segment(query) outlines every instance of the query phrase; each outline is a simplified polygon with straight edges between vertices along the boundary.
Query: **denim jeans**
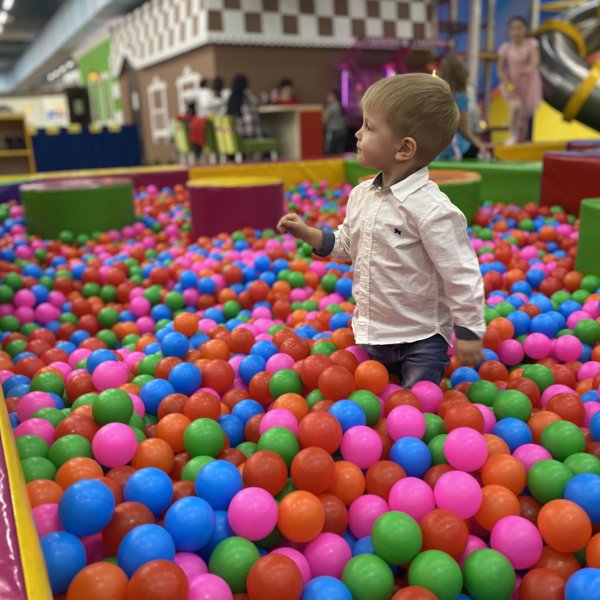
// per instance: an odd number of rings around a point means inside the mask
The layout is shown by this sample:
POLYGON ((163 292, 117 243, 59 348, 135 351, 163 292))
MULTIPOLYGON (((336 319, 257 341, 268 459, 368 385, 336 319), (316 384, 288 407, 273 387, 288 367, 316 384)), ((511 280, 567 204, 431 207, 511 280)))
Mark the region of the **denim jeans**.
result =
POLYGON ((364 345, 371 358, 384 364, 390 373, 397 376, 403 388, 409 389, 418 381, 425 380, 440 383, 444 375, 445 369, 449 362, 447 342, 441 335, 437 334, 429 338, 410 343, 387 345, 364 345))

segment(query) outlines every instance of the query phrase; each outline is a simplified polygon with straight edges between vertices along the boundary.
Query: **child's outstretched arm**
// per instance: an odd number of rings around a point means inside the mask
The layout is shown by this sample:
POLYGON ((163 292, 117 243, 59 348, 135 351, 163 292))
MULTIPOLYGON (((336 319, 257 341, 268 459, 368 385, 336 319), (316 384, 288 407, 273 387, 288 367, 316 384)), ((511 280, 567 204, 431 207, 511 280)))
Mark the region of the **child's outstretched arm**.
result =
POLYGON ((296 213, 289 213, 280 219, 277 228, 282 233, 289 233, 295 237, 305 242, 316 249, 320 248, 323 240, 323 233, 321 230, 308 226, 296 213))

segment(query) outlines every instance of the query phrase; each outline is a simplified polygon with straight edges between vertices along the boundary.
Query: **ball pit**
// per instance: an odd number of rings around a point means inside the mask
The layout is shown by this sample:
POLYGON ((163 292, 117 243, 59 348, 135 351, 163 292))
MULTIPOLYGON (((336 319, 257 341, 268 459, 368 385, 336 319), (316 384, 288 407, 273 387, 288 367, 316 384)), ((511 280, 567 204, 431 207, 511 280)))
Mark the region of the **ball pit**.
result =
MULTIPOLYGON (((313 259, 308 246, 269 231, 243 230, 210 238, 191 239, 186 190, 146 187, 135 195, 137 222, 120 230, 76 235, 64 230, 53 242, 26 234, 22 206, 0 204, 0 378, 52 587, 57 598, 154 598, 156 591, 191 600, 258 599, 506 599, 567 598, 582 600, 600 578, 600 277, 574 271, 579 223, 557 207, 483 205, 470 230, 486 290, 485 360, 474 368, 451 361, 441 386, 421 381, 408 391, 389 381, 385 368, 356 346, 349 324, 353 307, 351 270, 347 265, 313 259)), ((334 228, 343 220, 349 187, 333 190, 325 183, 298 185, 286 195, 287 206, 320 227, 334 228)))

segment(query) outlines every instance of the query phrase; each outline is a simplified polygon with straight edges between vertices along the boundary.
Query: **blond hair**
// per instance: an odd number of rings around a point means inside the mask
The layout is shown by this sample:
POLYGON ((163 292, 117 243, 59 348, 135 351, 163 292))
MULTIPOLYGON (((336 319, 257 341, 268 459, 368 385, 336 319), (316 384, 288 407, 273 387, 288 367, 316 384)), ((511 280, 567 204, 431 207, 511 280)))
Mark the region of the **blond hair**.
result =
POLYGON ((452 92, 448 84, 440 78, 424 73, 401 74, 377 81, 366 90, 361 102, 363 111, 379 113, 396 136, 414 138, 417 144, 417 159, 424 165, 429 163, 443 150, 449 146, 457 130, 459 118, 459 112, 452 92))

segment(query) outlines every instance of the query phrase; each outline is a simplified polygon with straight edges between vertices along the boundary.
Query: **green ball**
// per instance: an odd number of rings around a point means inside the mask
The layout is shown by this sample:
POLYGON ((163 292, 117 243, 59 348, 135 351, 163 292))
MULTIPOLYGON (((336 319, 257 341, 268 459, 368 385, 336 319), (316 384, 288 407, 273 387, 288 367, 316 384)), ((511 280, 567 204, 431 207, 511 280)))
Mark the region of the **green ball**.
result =
POLYGON ((242 537, 232 536, 221 541, 215 548, 210 556, 209 565, 209 569, 210 573, 217 575, 226 581, 233 593, 242 593, 246 591, 246 581, 250 570, 254 564, 260 557, 259 551, 255 544, 248 540, 242 537))
POLYGON ((79 319, 78 318, 75 314, 68 312, 69 313, 64 313, 60 316, 59 320, 61 324, 64 323, 70 323, 76 325, 77 325, 79 319))
POLYGON ((595 275, 591 274, 592 275, 586 275, 582 280, 580 284, 580 289, 583 289, 593 294, 600 286, 600 276, 595 275))
POLYGON ((198 474, 205 465, 216 460, 210 456, 195 456, 188 461, 185 465, 182 471, 181 476, 181 480, 185 480, 195 482, 196 478, 198 474))
POLYGON ((524 219, 519 222, 518 227, 519 229, 527 231, 534 231, 535 227, 533 221, 530 219, 524 219))
POLYGON ((57 439, 50 447, 48 451, 47 457, 54 464, 57 469, 61 467, 64 463, 73 458, 78 457, 92 457, 91 443, 88 439, 80 435, 74 434, 67 434, 57 439))
POLYGON ((507 317, 508 315, 516 310, 516 307, 512 304, 508 302, 501 302, 496 304, 494 308, 502 317, 507 317))
POLYGON ((418 523, 410 516, 402 512, 390 511, 378 517, 373 526, 371 534, 373 547, 376 554, 388 563, 395 565, 400 565, 411 562, 420 551, 423 543, 423 536, 418 523))
POLYGON ((352 595, 353 600, 389 600, 393 593, 394 585, 394 578, 391 570, 387 563, 377 555, 369 554, 362 554, 354 557, 345 565, 342 575, 342 581, 349 589, 352 595))
POLYGON ((153 306, 159 303, 161 298, 160 294, 161 292, 161 287, 156 285, 152 285, 144 291, 143 295, 153 306))
POLYGON ((374 426, 380 418, 382 410, 381 403, 375 394, 367 390, 357 390, 350 395, 349 399, 353 401, 363 409, 366 415, 368 426, 374 426))
POLYGON ((143 418, 144 419, 144 423, 146 427, 158 423, 158 417, 155 415, 148 413, 146 413, 143 418))
POLYGON ((228 319, 235 318, 242 308, 239 302, 234 300, 230 300, 225 302, 222 309, 224 316, 228 319))
POLYGON ((165 357, 161 353, 157 353, 152 355, 149 355, 142 359, 138 365, 138 375, 149 375, 154 377, 157 364, 165 357))
POLYGON ((301 394, 302 390, 302 382, 300 376, 294 371, 290 369, 283 369, 274 373, 269 382, 269 389, 272 397, 276 399, 285 393, 294 393, 301 394))
POLYGON ((41 418, 46 420, 50 422, 55 428, 66 416, 58 409, 54 407, 46 407, 32 413, 32 417, 37 418, 41 418))
POLYGON ((300 450, 300 446, 298 440, 292 431, 286 428, 280 427, 274 427, 264 432, 261 436, 258 443, 258 450, 270 450, 281 456, 284 460, 289 468, 294 457, 300 450))
POLYGON ((32 332, 38 329, 39 329, 38 325, 34 323, 24 323, 20 328, 20 332, 24 335, 28 337, 32 332))
POLYGON ((65 244, 72 244, 75 240, 75 235, 72 231, 68 230, 64 230, 60 232, 59 233, 59 240, 65 244))
POLYGON ((571 294, 565 290, 560 290, 551 295, 551 301, 557 305, 558 307, 571 298, 571 294))
POLYGON ((150 381, 151 381, 155 378, 151 375, 145 374, 140 374, 142 375, 137 375, 132 381, 134 384, 139 386, 140 388, 150 381))
POLYGON ((283 539, 282 535, 276 526, 271 533, 264 538, 255 542, 258 547, 268 550, 274 549, 278 545, 280 544, 283 539))
POLYGON ((142 416, 135 412, 133 412, 133 413, 127 424, 131 427, 136 427, 141 430, 144 430, 145 426, 144 420, 142 416))
POLYGON ((78 408, 78 407, 86 405, 93 405, 97 398, 98 398, 98 394, 94 392, 88 392, 80 396, 74 401, 72 405, 72 409, 78 408))
POLYGON ((304 287, 306 282, 304 274, 301 272, 296 271, 292 271, 288 277, 288 282, 292 288, 300 288, 304 287))
POLYGON ((532 407, 531 402, 525 394, 517 390, 507 390, 500 393, 496 398, 493 405, 494 414, 498 420, 510 417, 518 419, 526 422, 530 417, 532 413, 532 407))
POLYGON ((577 323, 574 328, 574 334, 581 341, 592 346, 600 341, 600 323, 599 323, 592 319, 583 319, 577 323))
POLYGON ((335 289, 338 279, 334 274, 328 273, 322 277, 320 284, 324 291, 331 293, 335 291, 335 289))
MULTIPOLYGON (((15 332, 19 330, 20 324, 19 320, 15 317, 11 315, 6 315, 0 318, 0 331, 7 332, 15 332)), ((8 346, 13 344, 15 349, 15 353, 10 355, 13 357, 22 352, 27 344, 24 340, 15 340, 6 345, 5 349, 8 353, 8 346), (15 345, 15 342, 19 342, 19 344, 15 345)))
POLYGON ((23 281, 21 276, 17 273, 13 272, 8 272, 4 277, 4 284, 10 288, 14 291, 21 289, 23 285, 23 281))
POLYGON ((98 314, 98 321, 101 326, 106 328, 110 328, 118 322, 119 318, 119 313, 114 309, 106 307, 100 310, 98 314))
POLYGON ((541 445, 549 451, 556 460, 562 461, 572 454, 584 452, 586 444, 584 435, 581 429, 576 425, 568 421, 561 420, 549 424, 542 433, 541 441, 541 445))
POLYGON ((482 549, 474 552, 467 557, 463 564, 464 585, 469 594, 477 600, 508 600, 513 594, 516 581, 516 575, 514 569, 508 559, 501 553, 492 549, 482 549))
POLYGON ((556 499, 562 499, 565 488, 568 482, 573 476, 572 471, 562 463, 556 460, 544 460, 538 462, 531 467, 528 473, 528 480, 527 485, 531 495, 543 504, 556 499))
POLYGON ((83 285, 82 292, 84 297, 88 298, 94 296, 99 296, 101 288, 100 285, 94 282, 89 282, 83 285))
POLYGON ((14 290, 9 286, 3 283, 0 287, 0 304, 7 304, 11 302, 13 298, 14 294, 14 290))
POLYGON ((286 496, 291 493, 298 490, 291 478, 288 478, 284 487, 280 493, 275 497, 278 504, 286 496))
POLYGON ((255 442, 242 442, 235 448, 240 451, 247 459, 251 456, 258 450, 258 446, 255 442))
POLYGON ((109 329, 103 329, 98 331, 95 337, 106 344, 107 348, 115 348, 118 342, 118 339, 115 333, 109 329))
POLYGON ((309 409, 312 409, 313 406, 319 402, 324 399, 323 395, 318 388, 314 390, 313 390, 307 395, 306 399, 309 409))
POLYGON ((480 380, 471 384, 466 392, 469 399, 472 403, 478 403, 489 407, 493 406, 495 400, 499 394, 499 390, 495 384, 486 380, 480 380))
POLYGON ((431 413, 424 413, 423 417, 424 416, 426 424, 426 431, 422 439, 426 444, 427 444, 438 435, 446 433, 446 429, 445 424, 443 420, 439 415, 431 413))
POLYGON ((454 559, 446 553, 438 550, 428 550, 418 555, 411 563, 408 573, 409 584, 413 586, 420 586, 430 591, 437 596, 439 600, 455 600, 462 590, 463 584, 463 578, 460 568, 454 559))
POLYGON ((17 451, 20 459, 21 460, 31 457, 46 457, 48 452, 49 446, 41 437, 34 435, 24 435, 15 439, 17 451))
POLYGON ((593 455, 583 452, 581 453, 576 453, 572 454, 565 459, 564 463, 575 475, 583 473, 591 473, 600 475, 600 459, 593 455))
POLYGON ((542 393, 549 386, 554 384, 555 380, 553 372, 548 368, 539 364, 526 365, 523 371, 523 377, 527 378, 535 382, 542 393))
POLYGON ((47 373, 42 373, 33 378, 30 389, 32 391, 42 391, 54 393, 61 397, 64 394, 65 388, 63 379, 57 373, 45 372, 47 373))
POLYGON ((57 470, 55 466, 48 458, 36 456, 32 456, 21 460, 21 466, 23 471, 25 482, 28 483, 31 481, 39 479, 45 479, 54 480, 57 470))
POLYGON ((318 354, 322 355, 329 356, 339 349, 332 343, 328 341, 321 341, 315 344, 311 350, 311 354, 318 354))
POLYGON ((587 300, 590 294, 590 292, 586 290, 580 289, 573 292, 572 297, 573 299, 583 305, 587 300))
POLYGON ((165 304, 172 310, 179 310, 184 308, 185 304, 184 298, 179 292, 171 291, 166 295, 165 300, 165 304))
POLYGON ((100 291, 100 296, 104 302, 112 302, 116 301, 116 287, 112 285, 104 285, 100 291))
POLYGON ((92 405, 92 411, 94 419, 99 425, 105 425, 112 422, 128 423, 133 413, 133 403, 128 393, 122 390, 116 389, 108 389, 101 392, 92 405))
POLYGON ((225 435, 219 423, 209 418, 201 418, 195 420, 186 427, 183 440, 186 451, 193 457, 202 455, 216 457, 223 449, 225 445, 225 435))
POLYGON ((443 433, 436 436, 428 442, 428 447, 430 451, 432 458, 432 464, 436 465, 441 464, 448 464, 444 451, 444 445, 448 434, 443 433))
POLYGON ((486 306, 484 309, 484 317, 486 324, 488 324, 494 319, 500 317, 500 314, 495 310, 491 308, 486 306))

